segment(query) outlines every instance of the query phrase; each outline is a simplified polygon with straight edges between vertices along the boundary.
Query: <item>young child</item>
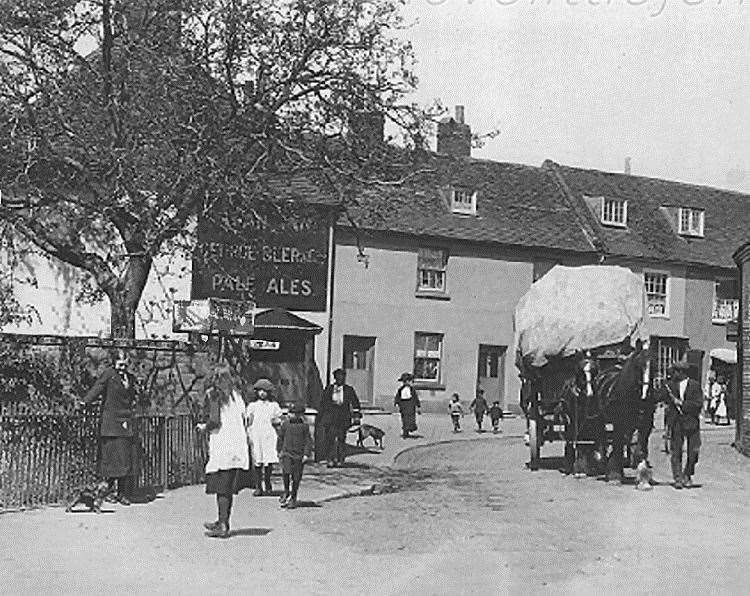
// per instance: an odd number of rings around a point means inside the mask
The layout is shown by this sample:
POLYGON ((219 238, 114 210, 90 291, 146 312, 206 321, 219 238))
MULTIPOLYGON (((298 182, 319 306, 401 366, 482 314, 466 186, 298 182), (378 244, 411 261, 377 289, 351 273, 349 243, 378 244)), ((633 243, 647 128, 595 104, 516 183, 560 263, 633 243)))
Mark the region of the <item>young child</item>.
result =
POLYGON ((281 424, 278 430, 278 436, 277 449, 282 469, 282 476, 284 488, 284 493, 280 499, 282 508, 293 509, 297 507, 297 498, 303 472, 304 462, 311 457, 313 443, 307 423, 304 417, 305 405, 297 403, 290 410, 290 415, 281 424))
POLYGON ((494 433, 502 432, 502 429, 500 427, 501 421, 503 417, 503 411, 499 401, 494 401, 492 405, 489 409, 489 415, 491 419, 493 432, 494 433))
POLYGON ((456 433, 461 432, 460 424, 460 420, 464 414, 460 401, 459 393, 453 393, 451 402, 449 404, 449 410, 451 417, 453 425, 453 432, 456 433))

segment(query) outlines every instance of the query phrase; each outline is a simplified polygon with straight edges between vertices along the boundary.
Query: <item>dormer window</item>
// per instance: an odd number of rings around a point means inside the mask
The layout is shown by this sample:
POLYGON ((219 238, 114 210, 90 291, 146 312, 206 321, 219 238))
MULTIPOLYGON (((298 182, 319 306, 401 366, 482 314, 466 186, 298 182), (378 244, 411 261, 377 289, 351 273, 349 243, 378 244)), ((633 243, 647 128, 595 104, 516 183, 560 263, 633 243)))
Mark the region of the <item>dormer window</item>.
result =
POLYGON ((451 209, 453 213, 474 215, 476 214, 477 192, 465 189, 453 189, 451 195, 451 209))
POLYGON ((679 207, 678 212, 678 232, 680 235, 700 237, 704 237, 704 211, 701 209, 679 207))
POLYGON ((627 201, 625 200, 602 197, 601 202, 600 220, 603 225, 622 227, 627 227, 627 201))

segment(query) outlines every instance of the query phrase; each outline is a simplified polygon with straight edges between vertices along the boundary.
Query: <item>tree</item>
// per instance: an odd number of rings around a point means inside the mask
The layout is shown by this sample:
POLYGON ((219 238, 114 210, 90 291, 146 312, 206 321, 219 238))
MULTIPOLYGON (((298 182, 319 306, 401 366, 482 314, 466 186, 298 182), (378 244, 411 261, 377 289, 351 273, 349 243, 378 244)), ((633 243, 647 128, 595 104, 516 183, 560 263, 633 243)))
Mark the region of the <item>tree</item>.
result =
POLYGON ((51 256, 87 272, 110 303, 112 336, 134 337, 135 312, 155 258, 166 252, 191 248, 191 227, 199 210, 222 196, 239 197, 247 209, 278 209, 271 197, 278 185, 299 176, 325 189, 345 211, 370 184, 394 184, 418 172, 410 153, 383 141, 383 121, 390 121, 402 131, 408 147, 420 144, 428 114, 404 101, 415 85, 410 45, 401 34, 400 0, 105 0, 0 0, 0 186, 8 196, 23 197, 22 209, 0 206, 0 216, 13 230, 51 256))

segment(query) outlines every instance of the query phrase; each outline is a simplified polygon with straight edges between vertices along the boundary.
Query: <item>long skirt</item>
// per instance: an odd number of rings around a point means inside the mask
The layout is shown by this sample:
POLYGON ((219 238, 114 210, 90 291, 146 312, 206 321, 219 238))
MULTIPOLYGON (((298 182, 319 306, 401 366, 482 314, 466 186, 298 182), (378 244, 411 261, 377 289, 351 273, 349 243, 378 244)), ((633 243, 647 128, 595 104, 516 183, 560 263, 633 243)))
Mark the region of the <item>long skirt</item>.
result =
POLYGON ((416 417, 416 406, 410 401, 400 403, 399 406, 401 417, 403 433, 413 432, 417 430, 416 417))
POLYGON ((244 488, 248 488, 252 475, 249 470, 235 468, 228 470, 221 470, 206 474, 206 494, 232 495, 236 495, 244 488))
POLYGON ((100 472, 102 477, 107 478, 117 478, 137 475, 138 471, 137 462, 137 445, 133 437, 101 437, 100 446, 100 472))

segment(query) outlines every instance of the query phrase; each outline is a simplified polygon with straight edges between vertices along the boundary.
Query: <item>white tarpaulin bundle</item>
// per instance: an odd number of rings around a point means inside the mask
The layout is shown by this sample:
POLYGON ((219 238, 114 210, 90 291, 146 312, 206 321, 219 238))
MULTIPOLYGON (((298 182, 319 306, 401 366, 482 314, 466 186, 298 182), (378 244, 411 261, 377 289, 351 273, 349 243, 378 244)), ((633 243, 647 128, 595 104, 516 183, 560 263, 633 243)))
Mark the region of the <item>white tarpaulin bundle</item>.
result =
POLYGON ((515 310, 516 348, 519 356, 526 365, 541 367, 552 357, 567 357, 579 351, 617 343, 628 337, 637 337, 640 330, 644 311, 644 290, 642 278, 626 268, 614 266, 597 266, 567 267, 558 265, 536 282, 520 300, 515 310))

